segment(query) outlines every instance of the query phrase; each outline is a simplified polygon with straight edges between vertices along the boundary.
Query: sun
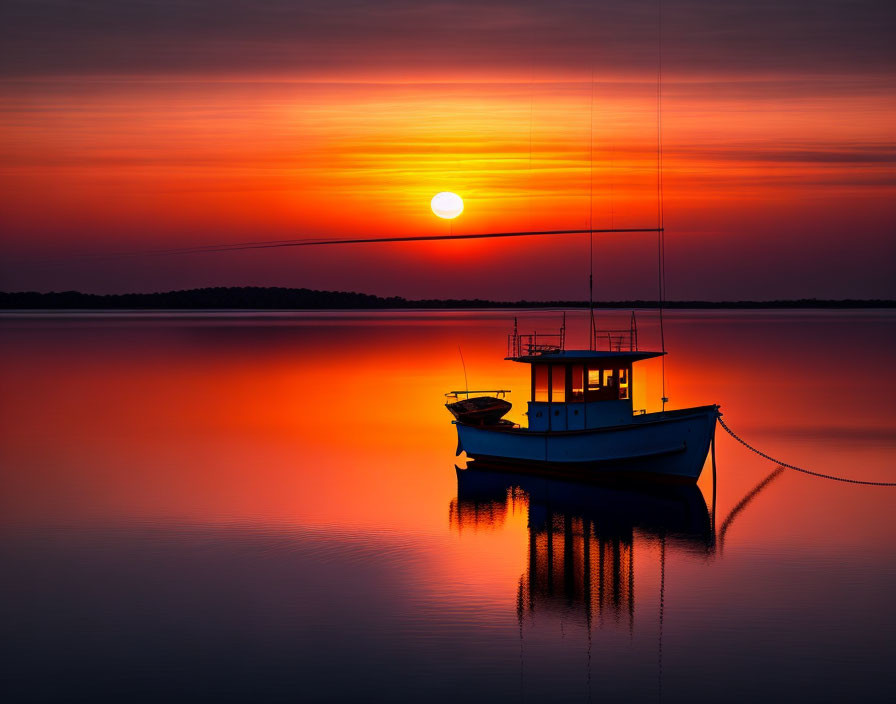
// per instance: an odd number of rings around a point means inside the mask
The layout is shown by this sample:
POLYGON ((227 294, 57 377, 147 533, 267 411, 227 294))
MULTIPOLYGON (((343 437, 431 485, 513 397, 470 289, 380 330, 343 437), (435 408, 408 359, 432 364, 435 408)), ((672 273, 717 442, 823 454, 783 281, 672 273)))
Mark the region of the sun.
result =
POLYGON ((439 217, 445 219, 453 219, 460 215, 464 209, 464 203, 460 196, 452 192, 439 192, 431 199, 431 207, 434 214, 439 217))

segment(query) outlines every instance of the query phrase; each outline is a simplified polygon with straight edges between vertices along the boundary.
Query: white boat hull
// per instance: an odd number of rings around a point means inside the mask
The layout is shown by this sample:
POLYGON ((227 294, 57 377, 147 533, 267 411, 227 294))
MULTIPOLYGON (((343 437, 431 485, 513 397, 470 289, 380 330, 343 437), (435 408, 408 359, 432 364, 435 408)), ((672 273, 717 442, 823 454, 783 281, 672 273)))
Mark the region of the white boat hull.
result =
POLYGON ((510 463, 518 467, 525 466, 559 476, 588 476, 598 479, 642 480, 651 479, 680 483, 695 483, 699 477, 707 456, 718 416, 718 405, 632 416, 632 422, 621 425, 566 431, 536 431, 498 426, 473 426, 456 423, 458 434, 458 454, 464 450, 468 457, 497 466, 510 463))

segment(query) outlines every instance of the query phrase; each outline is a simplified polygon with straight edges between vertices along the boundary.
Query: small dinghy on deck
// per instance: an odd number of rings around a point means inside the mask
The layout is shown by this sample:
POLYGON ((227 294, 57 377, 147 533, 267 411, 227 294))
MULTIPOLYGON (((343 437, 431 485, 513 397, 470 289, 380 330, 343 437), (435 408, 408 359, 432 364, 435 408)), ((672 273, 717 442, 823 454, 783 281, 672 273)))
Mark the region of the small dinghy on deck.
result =
POLYGON ((446 407, 459 422, 469 425, 496 425, 501 424, 501 419, 512 408, 512 404, 502 398, 507 390, 497 390, 493 391, 452 391, 445 395, 458 400, 446 403, 446 407), (487 394, 485 393, 496 394, 495 396, 478 396, 470 397, 470 394, 487 394))

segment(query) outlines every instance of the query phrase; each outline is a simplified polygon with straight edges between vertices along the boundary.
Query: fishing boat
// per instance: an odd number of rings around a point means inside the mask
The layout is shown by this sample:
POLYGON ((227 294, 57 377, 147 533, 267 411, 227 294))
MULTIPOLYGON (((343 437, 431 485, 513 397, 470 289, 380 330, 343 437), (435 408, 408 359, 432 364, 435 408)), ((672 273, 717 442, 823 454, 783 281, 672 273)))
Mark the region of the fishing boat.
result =
POLYGON ((530 365, 531 396, 526 409, 527 426, 490 418, 473 420, 454 414, 458 438, 457 455, 464 451, 469 458, 494 468, 513 467, 515 472, 525 468, 558 477, 584 477, 600 480, 647 481, 692 484, 699 478, 708 454, 719 413, 718 404, 670 410, 655 412, 633 411, 633 366, 639 362, 663 356, 666 352, 638 350, 636 324, 633 313, 631 330, 606 332, 607 349, 597 349, 600 336, 592 324, 593 338, 589 349, 565 349, 565 320, 558 335, 519 334, 516 322, 509 338, 506 360, 530 365))
MULTIPOLYGON (((588 229, 589 241, 589 302, 590 326, 588 348, 566 349, 566 319, 556 335, 519 334, 516 319, 509 339, 506 360, 530 366, 531 396, 527 406, 525 427, 502 418, 508 410, 482 396, 477 398, 475 407, 446 404, 454 416, 458 437, 457 454, 498 467, 529 468, 561 477, 578 476, 601 480, 650 481, 695 484, 705 464, 720 413, 718 404, 666 410, 665 361, 662 362, 662 410, 655 412, 633 410, 633 366, 648 360, 666 356, 663 316, 665 293, 665 242, 661 113, 662 109, 662 70, 657 75, 656 228, 595 230, 594 225, 594 184, 593 77, 592 84, 588 229), (595 323, 593 289, 594 275, 594 234, 655 232, 657 236, 657 270, 660 350, 640 350, 634 311, 629 330, 606 330, 599 334, 595 323)), ((514 236, 545 233, 503 233, 514 236)))

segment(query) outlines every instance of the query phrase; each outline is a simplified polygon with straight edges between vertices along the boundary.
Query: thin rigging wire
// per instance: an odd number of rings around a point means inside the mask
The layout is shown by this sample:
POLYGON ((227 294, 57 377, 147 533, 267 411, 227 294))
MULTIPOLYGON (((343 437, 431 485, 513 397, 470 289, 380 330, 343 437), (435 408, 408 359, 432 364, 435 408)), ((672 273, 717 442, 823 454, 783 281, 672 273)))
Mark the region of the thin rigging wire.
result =
MULTIPOLYGON (((533 184, 533 135, 534 113, 535 71, 535 45, 536 33, 539 23, 531 21, 532 34, 528 42, 529 54, 529 67, 530 71, 529 82, 529 113, 528 136, 528 191, 527 196, 528 224, 529 228, 533 228, 532 198, 533 184)), ((534 3, 531 9, 533 21, 535 17, 536 10, 534 3)))
MULTIPOLYGON (((400 237, 395 236, 389 237, 355 238, 333 239, 311 238, 212 245, 179 249, 141 251, 128 253, 124 252, 74 255, 74 256, 102 258, 107 257, 162 256, 188 254, 198 254, 272 248, 383 243, 509 238, 585 234, 631 233, 657 233, 657 228, 617 228, 615 229, 575 229, 536 231, 527 231, 446 235, 435 235, 400 237)), ((58 261, 65 258, 54 258, 58 261)))
POLYGON ((466 367, 464 358, 462 352, 461 346, 458 344, 458 349, 460 357, 462 364, 465 381, 465 390, 469 399, 469 386, 466 367))
POLYGON ((594 315, 593 286, 594 263, 593 258, 593 194, 594 160, 593 120, 594 110, 594 67, 592 62, 591 77, 589 149, 590 166, 589 177, 589 294, 589 311, 591 332, 589 349, 595 349, 596 341, 596 327, 594 315))
MULTIPOLYGON (((656 109, 657 151, 657 245, 659 316, 661 344, 661 351, 665 353, 664 320, 665 280, 664 206, 663 197, 663 180, 662 175, 663 167, 662 144, 662 0, 658 0, 658 11, 657 26, 658 48, 657 83, 656 94, 657 100, 656 109)), ((661 357, 662 400, 663 411, 668 400, 666 393, 665 354, 661 357)))

